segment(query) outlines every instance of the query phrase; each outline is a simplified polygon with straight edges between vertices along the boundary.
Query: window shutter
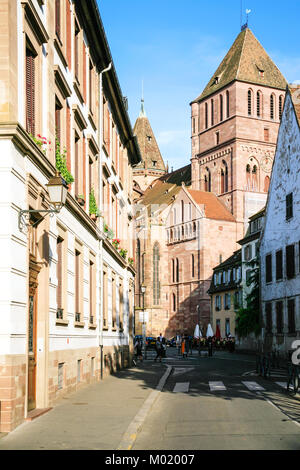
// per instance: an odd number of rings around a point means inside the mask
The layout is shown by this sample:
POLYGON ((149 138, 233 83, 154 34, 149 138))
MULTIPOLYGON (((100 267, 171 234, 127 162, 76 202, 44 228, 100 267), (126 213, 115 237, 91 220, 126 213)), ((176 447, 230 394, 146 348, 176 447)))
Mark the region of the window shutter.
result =
POLYGON ((26 126, 27 132, 31 133, 34 137, 35 133, 35 65, 33 53, 28 49, 26 51, 26 126))
POLYGON ((294 277, 295 275, 295 246, 293 245, 291 245, 286 247, 286 269, 287 279, 290 279, 294 277))
POLYGON ((60 0, 55 0, 55 18, 56 30, 56 34, 60 39, 60 0))
POLYGON ((59 309, 63 308, 62 303, 62 244, 63 240, 59 237, 57 240, 57 259, 58 257, 57 264, 57 308, 59 309))

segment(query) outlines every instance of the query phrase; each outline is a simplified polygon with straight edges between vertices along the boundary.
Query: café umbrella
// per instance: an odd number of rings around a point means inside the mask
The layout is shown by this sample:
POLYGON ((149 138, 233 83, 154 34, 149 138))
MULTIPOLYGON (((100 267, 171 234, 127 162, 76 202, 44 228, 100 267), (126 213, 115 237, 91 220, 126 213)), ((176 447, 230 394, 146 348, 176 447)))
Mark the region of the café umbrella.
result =
POLYGON ((215 336, 214 335, 213 330, 211 324, 208 324, 207 330, 206 334, 207 338, 215 336))
POLYGON ((218 324, 217 323, 216 332, 216 338, 219 339, 221 338, 220 328, 218 324))
POLYGON ((195 338, 198 339, 200 338, 200 331, 198 323, 195 328, 194 335, 195 338))

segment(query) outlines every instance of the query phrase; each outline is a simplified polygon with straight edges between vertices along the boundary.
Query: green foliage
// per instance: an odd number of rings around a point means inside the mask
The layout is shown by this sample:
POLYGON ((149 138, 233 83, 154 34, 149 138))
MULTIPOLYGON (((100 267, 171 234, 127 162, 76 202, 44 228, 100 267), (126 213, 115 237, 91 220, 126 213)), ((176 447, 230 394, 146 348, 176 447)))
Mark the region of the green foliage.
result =
POLYGON ((94 193, 94 189, 92 189, 89 198, 89 211, 90 215, 95 214, 98 218, 100 214, 100 212, 97 206, 96 201, 95 195, 94 193))
POLYGON ((125 249, 122 249, 122 247, 119 251, 119 253, 121 256, 121 258, 122 256, 125 260, 127 256, 127 252, 129 252, 125 249))
POLYGON ((238 336, 242 338, 249 336, 249 334, 253 333, 257 336, 259 335, 261 330, 260 319, 260 300, 259 279, 259 275, 258 258, 246 264, 253 270, 247 282, 247 286, 252 288, 246 298, 246 308, 239 308, 236 313, 236 329, 238 336))
POLYGON ((74 183, 74 179, 67 167, 66 156, 67 152, 65 148, 63 152, 61 152, 60 143, 58 139, 56 137, 56 167, 59 172, 66 182, 68 184, 74 183))

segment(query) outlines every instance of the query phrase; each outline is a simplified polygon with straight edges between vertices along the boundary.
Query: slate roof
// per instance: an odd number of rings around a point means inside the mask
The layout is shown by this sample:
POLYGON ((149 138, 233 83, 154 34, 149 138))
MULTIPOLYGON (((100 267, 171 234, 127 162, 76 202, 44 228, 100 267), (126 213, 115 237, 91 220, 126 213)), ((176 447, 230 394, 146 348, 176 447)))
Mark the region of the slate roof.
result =
POLYGON ((276 88, 285 90, 287 85, 286 80, 260 43, 248 27, 239 34, 234 43, 200 96, 192 102, 198 102, 204 99, 228 85, 236 80, 244 82, 276 88), (264 72, 263 77, 260 73, 260 70, 264 72))
POLYGON ((292 84, 288 86, 288 88, 290 92, 292 100, 299 126, 300 126, 300 85, 298 84, 296 85, 292 84))
POLYGON ((235 219, 234 217, 225 205, 215 194, 208 192, 187 189, 188 193, 192 196, 193 200, 199 205, 204 205, 204 209, 206 218, 229 221, 235 222, 235 219))
POLYGON ((133 131, 137 138, 138 143, 142 157, 142 162, 136 166, 136 169, 140 169, 143 168, 147 169, 151 169, 151 171, 156 171, 161 174, 161 172, 166 172, 166 168, 158 145, 154 134, 150 124, 149 120, 146 115, 144 108, 143 100, 140 114, 136 121, 133 131), (153 161, 157 162, 154 167, 153 161))
POLYGON ((179 169, 171 173, 167 174, 156 180, 147 188, 143 196, 139 199, 138 203, 146 206, 151 205, 161 205, 163 206, 171 204, 175 198, 182 188, 182 182, 188 187, 191 183, 191 165, 187 165, 187 166, 179 169))

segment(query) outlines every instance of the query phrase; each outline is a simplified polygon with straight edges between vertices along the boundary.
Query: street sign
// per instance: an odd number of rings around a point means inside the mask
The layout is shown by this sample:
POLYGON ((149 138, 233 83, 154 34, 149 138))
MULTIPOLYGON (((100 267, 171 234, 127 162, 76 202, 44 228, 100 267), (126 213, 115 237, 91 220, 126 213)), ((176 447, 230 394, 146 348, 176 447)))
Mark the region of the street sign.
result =
POLYGON ((147 323, 148 321, 148 312, 141 311, 140 313, 139 311, 139 322, 142 323, 147 323))

